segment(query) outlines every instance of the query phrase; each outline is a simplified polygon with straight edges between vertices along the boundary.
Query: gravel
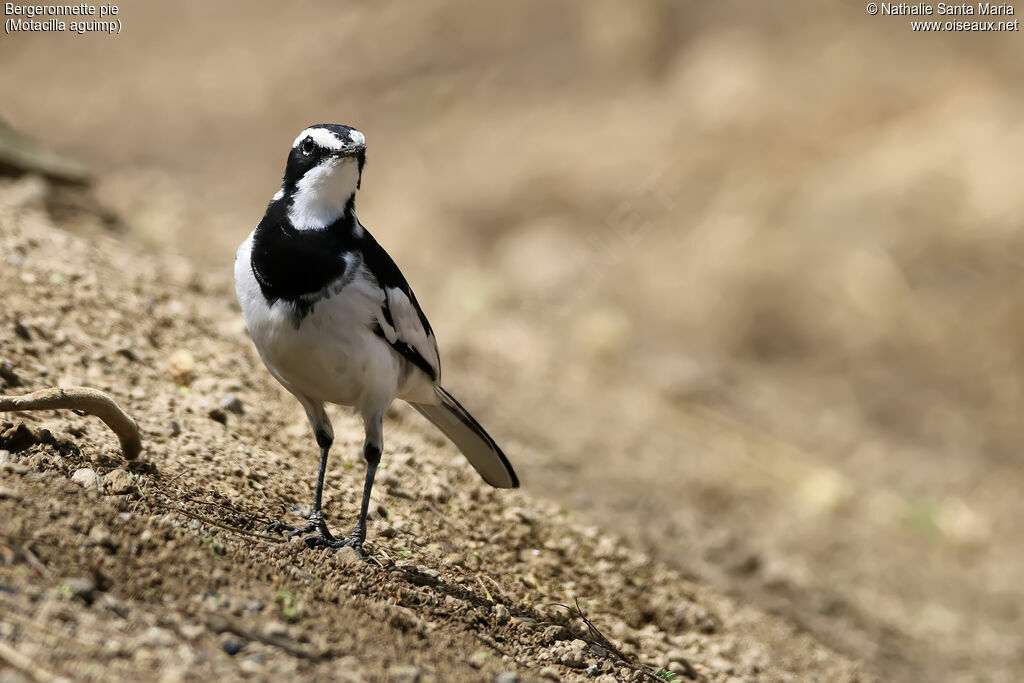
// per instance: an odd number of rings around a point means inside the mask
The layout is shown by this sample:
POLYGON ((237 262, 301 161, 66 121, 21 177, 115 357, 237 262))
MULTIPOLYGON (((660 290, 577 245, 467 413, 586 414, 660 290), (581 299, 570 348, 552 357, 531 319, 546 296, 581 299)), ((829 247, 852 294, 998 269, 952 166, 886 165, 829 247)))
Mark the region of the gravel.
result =
POLYGON ((71 481, 81 486, 89 491, 102 492, 103 488, 103 481, 101 477, 94 469, 86 467, 77 470, 72 474, 71 481))

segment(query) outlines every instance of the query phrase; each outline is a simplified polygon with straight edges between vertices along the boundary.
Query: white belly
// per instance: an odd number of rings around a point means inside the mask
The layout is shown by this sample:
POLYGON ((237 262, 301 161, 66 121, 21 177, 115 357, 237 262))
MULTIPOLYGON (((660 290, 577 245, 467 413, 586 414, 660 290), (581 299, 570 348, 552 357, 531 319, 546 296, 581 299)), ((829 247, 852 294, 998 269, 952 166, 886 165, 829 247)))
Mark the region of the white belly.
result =
POLYGON ((372 329, 383 298, 381 290, 363 278, 357 277, 339 292, 318 302, 296 327, 292 305, 280 302, 268 305, 252 272, 249 253, 251 246, 251 236, 238 251, 235 267, 236 290, 250 335, 270 372, 291 392, 301 399, 318 403, 326 402, 357 407, 363 412, 383 410, 401 390, 403 367, 401 358, 372 329))

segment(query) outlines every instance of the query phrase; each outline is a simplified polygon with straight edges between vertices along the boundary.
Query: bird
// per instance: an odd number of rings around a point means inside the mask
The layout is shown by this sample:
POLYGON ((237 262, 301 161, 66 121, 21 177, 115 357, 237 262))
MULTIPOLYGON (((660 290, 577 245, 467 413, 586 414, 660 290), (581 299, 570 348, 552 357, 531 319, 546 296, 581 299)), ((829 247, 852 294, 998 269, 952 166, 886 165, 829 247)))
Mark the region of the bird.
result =
POLYGON ((352 126, 316 123, 297 135, 289 152, 280 189, 273 195, 261 220, 237 251, 234 266, 235 290, 248 332, 267 370, 302 405, 320 451, 311 515, 301 527, 275 521, 267 530, 286 534, 288 539, 304 534, 307 547, 351 548, 364 560, 368 510, 375 474, 383 449, 383 416, 394 400, 405 400, 453 442, 487 483, 498 488, 517 488, 520 482, 508 459, 493 438, 442 384, 438 346, 433 330, 401 270, 356 216, 355 200, 366 163, 366 137, 352 126), (328 404, 352 407, 361 416, 365 434, 362 453, 366 468, 360 511, 353 531, 345 538, 335 537, 328 528, 322 510, 323 487, 334 431, 324 407, 328 404))

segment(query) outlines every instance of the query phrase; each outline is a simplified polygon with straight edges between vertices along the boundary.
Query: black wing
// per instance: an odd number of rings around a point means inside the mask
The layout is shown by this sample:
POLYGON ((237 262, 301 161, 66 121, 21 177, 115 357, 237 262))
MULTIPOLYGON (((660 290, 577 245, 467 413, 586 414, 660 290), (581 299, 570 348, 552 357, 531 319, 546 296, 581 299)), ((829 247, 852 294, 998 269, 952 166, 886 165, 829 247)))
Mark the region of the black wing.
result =
POLYGON ((374 277, 384 293, 381 311, 374 325, 374 332, 389 343, 397 352, 422 371, 435 383, 440 379, 440 365, 438 347, 431 327, 408 283, 398 267, 387 253, 364 227, 362 239, 362 251, 365 267, 374 277))

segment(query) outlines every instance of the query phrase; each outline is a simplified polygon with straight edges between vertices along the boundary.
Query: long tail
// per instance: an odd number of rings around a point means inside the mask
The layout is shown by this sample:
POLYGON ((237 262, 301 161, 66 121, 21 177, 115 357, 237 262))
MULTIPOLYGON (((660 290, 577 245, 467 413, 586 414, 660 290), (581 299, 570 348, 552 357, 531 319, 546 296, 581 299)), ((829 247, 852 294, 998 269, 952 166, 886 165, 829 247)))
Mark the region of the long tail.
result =
POLYGON ((436 426, 457 446, 486 482, 497 488, 518 488, 519 481, 511 465, 500 448, 484 429, 472 416, 453 396, 440 386, 435 386, 435 390, 440 400, 440 404, 410 403, 412 407, 436 426))

